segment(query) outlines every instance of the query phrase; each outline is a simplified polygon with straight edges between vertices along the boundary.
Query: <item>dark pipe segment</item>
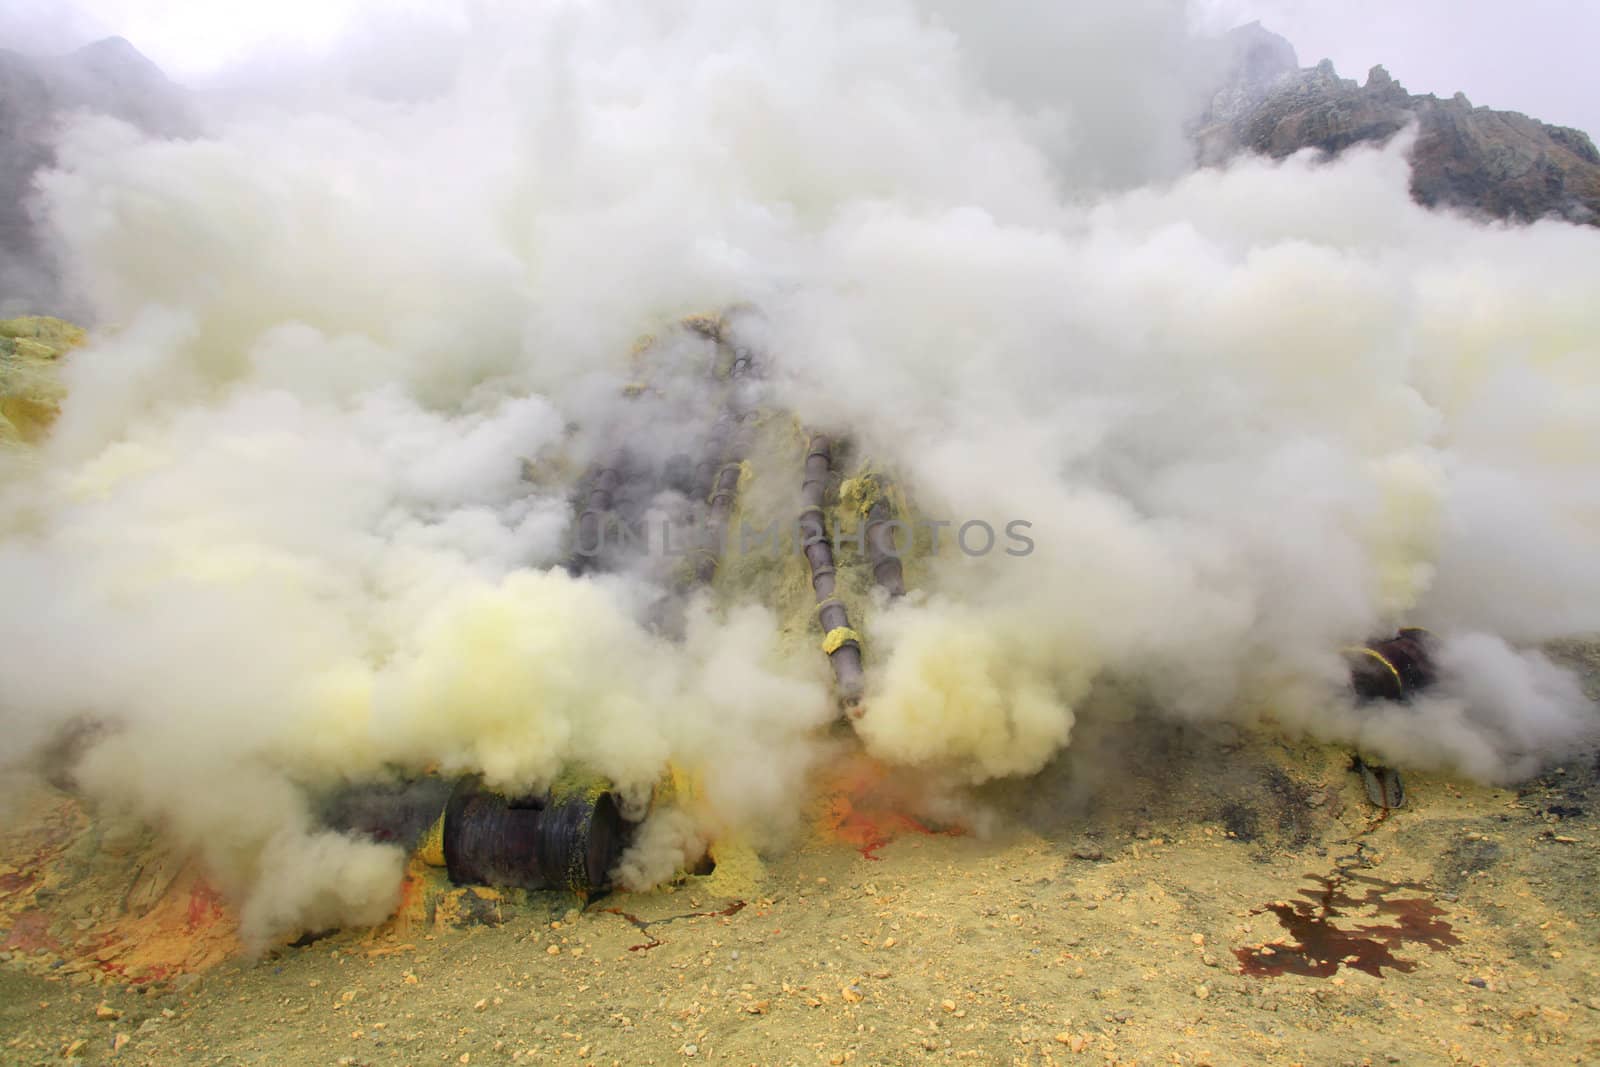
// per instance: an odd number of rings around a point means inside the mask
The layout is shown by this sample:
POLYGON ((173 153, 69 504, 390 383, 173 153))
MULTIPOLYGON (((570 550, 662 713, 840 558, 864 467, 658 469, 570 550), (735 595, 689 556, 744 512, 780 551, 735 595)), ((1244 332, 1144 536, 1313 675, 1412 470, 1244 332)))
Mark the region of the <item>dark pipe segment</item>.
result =
POLYGON ((829 656, 840 694, 852 714, 858 714, 860 696, 864 688, 864 675, 859 639, 849 627, 846 608, 835 595, 836 577, 831 544, 828 539, 822 506, 831 464, 831 443, 827 435, 817 434, 811 438, 805 463, 805 475, 802 487, 802 510, 799 521, 802 550, 810 567, 820 624, 825 636, 824 648, 829 656))
POLYGON ((1437 682, 1437 672, 1432 656, 1434 641, 1429 631, 1418 628, 1407 628, 1399 630, 1395 637, 1347 650, 1352 688, 1363 701, 1408 701, 1418 692, 1437 682))
POLYGON ((866 517, 866 536, 869 558, 875 581, 894 599, 906 594, 899 547, 895 543, 896 526, 894 508, 886 498, 880 497, 870 508, 866 517))
POLYGON ((458 785, 444 811, 443 846, 447 870, 452 882, 533 889, 566 889, 583 894, 607 887, 611 873, 628 842, 629 829, 611 792, 595 791, 513 801, 484 789, 478 781, 469 778, 458 785))
MULTIPOLYGON (((1426 629, 1404 627, 1394 637, 1346 650, 1350 668, 1350 684, 1357 697, 1364 702, 1386 701, 1405 703, 1437 681, 1438 675, 1433 659, 1435 640, 1426 629)), ((1369 801, 1377 807, 1388 810, 1402 807, 1406 801, 1403 781, 1399 771, 1356 754, 1352 766, 1360 775, 1369 801)))

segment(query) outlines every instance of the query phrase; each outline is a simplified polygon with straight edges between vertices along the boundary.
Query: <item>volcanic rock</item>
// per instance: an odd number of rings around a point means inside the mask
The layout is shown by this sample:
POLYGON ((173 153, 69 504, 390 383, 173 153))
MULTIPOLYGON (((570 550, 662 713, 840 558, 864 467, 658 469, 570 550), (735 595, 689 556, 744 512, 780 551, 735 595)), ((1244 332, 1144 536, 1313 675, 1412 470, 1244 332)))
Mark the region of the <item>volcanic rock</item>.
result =
POLYGON ((1232 31, 1224 41, 1230 63, 1227 80, 1215 93, 1194 134, 1200 164, 1213 166, 1245 150, 1279 159, 1308 148, 1335 155, 1356 144, 1383 144, 1414 123, 1418 129, 1412 153, 1412 194, 1418 202, 1430 207, 1447 207, 1495 218, 1527 222, 1550 216, 1600 226, 1600 153, 1583 131, 1544 123, 1519 113, 1474 106, 1462 92, 1449 99, 1410 93, 1380 65, 1372 68, 1364 85, 1339 76, 1328 59, 1311 68, 1301 68, 1290 43, 1254 23, 1232 31))

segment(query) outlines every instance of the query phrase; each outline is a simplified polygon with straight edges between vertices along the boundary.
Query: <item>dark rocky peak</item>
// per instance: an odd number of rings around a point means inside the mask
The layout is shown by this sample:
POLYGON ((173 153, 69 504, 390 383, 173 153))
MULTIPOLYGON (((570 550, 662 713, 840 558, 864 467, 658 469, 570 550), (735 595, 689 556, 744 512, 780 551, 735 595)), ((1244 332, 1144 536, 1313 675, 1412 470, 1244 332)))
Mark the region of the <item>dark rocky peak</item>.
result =
POLYGON ((1252 86, 1269 87, 1286 75, 1298 73, 1300 67, 1296 50, 1287 39, 1266 29, 1258 20, 1230 31, 1225 38, 1233 69, 1238 80, 1252 86))
POLYGON ((1376 99, 1382 99, 1403 107, 1411 96, 1401 83, 1392 77, 1385 67, 1380 64, 1370 69, 1364 91, 1376 99))
POLYGON ((1519 113, 1476 107, 1459 91, 1450 99, 1411 94, 1380 65, 1372 68, 1364 85, 1340 77, 1329 59, 1311 68, 1283 69, 1295 56, 1287 42, 1254 23, 1233 31, 1226 39, 1233 62, 1194 133, 1199 162, 1212 166, 1245 151, 1281 158, 1308 148, 1335 155, 1356 144, 1381 144, 1414 123, 1419 127, 1413 155, 1413 196, 1427 206, 1444 206, 1501 219, 1531 221, 1550 216, 1600 226, 1600 155, 1587 135, 1578 130, 1544 124, 1519 113))
POLYGON ((62 56, 38 57, 0 49, 0 311, 13 308, 34 311, 60 310, 49 262, 40 250, 31 208, 35 173, 54 164, 56 141, 64 119, 75 113, 103 114, 126 121, 155 136, 184 137, 195 129, 188 94, 126 40, 114 36, 62 56))
POLYGON ((1284 80, 1298 75, 1300 70, 1297 54, 1288 40, 1267 30, 1257 21, 1230 31, 1222 40, 1219 60, 1213 59, 1221 73, 1220 86, 1211 99, 1207 114, 1213 121, 1226 121, 1247 112, 1259 104, 1284 80))
POLYGON ((123 37, 113 36, 86 45, 65 57, 65 61, 77 64, 84 69, 111 78, 130 76, 164 82, 168 81, 163 72, 123 37))
POLYGON ((177 137, 190 129, 186 92, 167 78, 157 66, 120 36, 100 40, 54 61, 41 65, 46 77, 53 82, 60 106, 81 108, 122 118, 152 133, 177 137))

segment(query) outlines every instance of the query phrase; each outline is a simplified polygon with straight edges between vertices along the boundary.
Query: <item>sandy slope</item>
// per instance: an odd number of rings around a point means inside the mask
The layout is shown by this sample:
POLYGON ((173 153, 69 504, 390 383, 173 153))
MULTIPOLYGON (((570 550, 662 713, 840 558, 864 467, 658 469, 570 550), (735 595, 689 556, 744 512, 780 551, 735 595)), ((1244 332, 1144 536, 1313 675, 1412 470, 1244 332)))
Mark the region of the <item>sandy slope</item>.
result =
MULTIPOLYGON (((727 855, 721 872, 646 895, 613 895, 587 904, 556 894, 474 903, 475 922, 420 921, 334 937, 134 988, 99 971, 16 950, 0 974, 0 1058, 13 1063, 57 1062, 65 1049, 87 1062, 170 1063, 861 1063, 1582 1063, 1600 1060, 1600 888, 1595 879, 1600 766, 1592 752, 1518 789, 1495 790, 1410 774, 1410 806, 1382 820, 1366 805, 1345 753, 1326 747, 1133 723, 1104 727, 1037 779, 991 790, 982 800, 1001 827, 989 837, 919 832, 892 808, 893 780, 862 777, 816 803, 806 841, 754 868, 727 855), (1112 750, 1129 773, 1092 774, 1112 750)), ((204 948, 216 924, 191 924, 190 952, 204 948)))

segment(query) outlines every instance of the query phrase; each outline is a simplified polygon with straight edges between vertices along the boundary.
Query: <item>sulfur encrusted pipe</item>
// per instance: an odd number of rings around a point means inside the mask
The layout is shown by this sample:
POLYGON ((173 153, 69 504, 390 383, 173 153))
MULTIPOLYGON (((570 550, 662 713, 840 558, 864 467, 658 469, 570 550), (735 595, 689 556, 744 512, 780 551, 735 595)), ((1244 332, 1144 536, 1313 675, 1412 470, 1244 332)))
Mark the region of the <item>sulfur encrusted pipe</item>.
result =
POLYGON ((865 684, 859 635, 850 628, 846 608, 836 595, 836 570, 825 524, 823 506, 831 464, 831 441, 825 434, 811 436, 806 457, 799 528, 802 549, 810 568, 812 583, 818 606, 818 619, 824 634, 823 650, 829 655, 841 698, 852 715, 859 714, 859 702, 865 684))
POLYGON ((884 492, 871 506, 865 519, 868 556, 875 581, 893 598, 903 596, 906 592, 899 548, 895 543, 896 518, 893 506, 884 492))
POLYGON ((444 862, 452 882, 526 888, 562 888, 583 894, 604 888, 627 843, 630 829, 613 794, 606 790, 581 790, 513 801, 482 788, 478 783, 468 778, 454 791, 443 815, 442 840, 444 862))
POLYGON ((629 841, 634 825, 623 818, 617 798, 603 783, 583 782, 531 797, 509 798, 487 789, 474 777, 452 783, 435 777, 396 785, 375 785, 349 788, 326 804, 323 818, 332 827, 411 849, 426 863, 445 867, 453 883, 532 889, 565 889, 584 894, 606 888, 611 873, 629 841))

